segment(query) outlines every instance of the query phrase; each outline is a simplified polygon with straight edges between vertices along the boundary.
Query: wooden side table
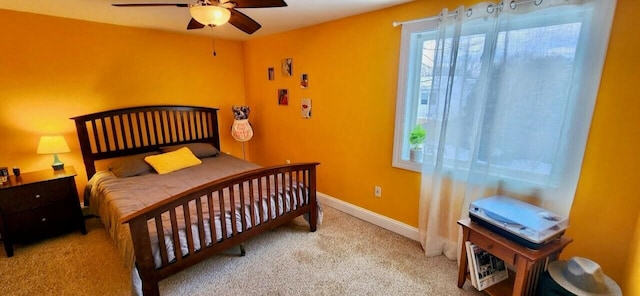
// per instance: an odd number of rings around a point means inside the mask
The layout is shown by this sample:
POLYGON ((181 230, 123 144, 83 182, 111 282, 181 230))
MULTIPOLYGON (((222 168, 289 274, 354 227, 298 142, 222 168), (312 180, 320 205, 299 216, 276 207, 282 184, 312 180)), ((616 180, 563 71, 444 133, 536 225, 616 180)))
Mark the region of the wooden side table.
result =
POLYGON ((561 252, 573 239, 564 236, 549 243, 537 251, 527 248, 477 224, 466 218, 458 221, 458 224, 462 226, 463 233, 463 244, 461 252, 458 280, 458 287, 462 288, 469 274, 467 253, 464 242, 469 241, 499 258, 505 261, 506 265, 515 267, 515 278, 510 278, 510 280, 501 282, 484 290, 482 290, 490 295, 534 295, 536 291, 537 283, 539 275, 544 272, 549 261, 556 260, 561 252))
POLYGON ((13 256, 13 242, 50 236, 72 229, 80 229, 82 233, 86 235, 86 230, 74 178, 77 174, 71 165, 62 170, 47 170, 25 173, 17 177, 12 175, 7 182, 0 184, 0 232, 6 253, 8 257, 13 256))

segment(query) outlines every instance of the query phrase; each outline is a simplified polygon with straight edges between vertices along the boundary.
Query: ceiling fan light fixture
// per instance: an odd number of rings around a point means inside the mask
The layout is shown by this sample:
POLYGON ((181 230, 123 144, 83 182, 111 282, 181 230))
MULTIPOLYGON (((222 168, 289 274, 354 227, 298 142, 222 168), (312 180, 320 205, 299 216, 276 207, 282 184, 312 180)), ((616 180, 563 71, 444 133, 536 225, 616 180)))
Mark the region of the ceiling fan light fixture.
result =
POLYGON ((197 3, 189 7, 190 13, 193 18, 200 23, 204 25, 211 26, 218 26, 227 23, 231 17, 231 13, 229 9, 215 5, 208 4, 203 1, 198 1, 197 3))

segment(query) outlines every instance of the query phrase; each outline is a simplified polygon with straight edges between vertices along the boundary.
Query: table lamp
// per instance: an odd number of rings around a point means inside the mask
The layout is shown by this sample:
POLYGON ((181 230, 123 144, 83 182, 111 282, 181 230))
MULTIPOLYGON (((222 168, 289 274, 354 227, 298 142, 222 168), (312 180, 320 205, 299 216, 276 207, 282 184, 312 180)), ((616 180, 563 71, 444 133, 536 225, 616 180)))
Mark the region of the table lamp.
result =
POLYGON ((63 136, 59 135, 54 136, 41 136, 37 150, 37 154, 53 154, 54 160, 52 167, 55 170, 60 170, 64 169, 64 164, 60 160, 57 153, 64 153, 71 152, 63 136))

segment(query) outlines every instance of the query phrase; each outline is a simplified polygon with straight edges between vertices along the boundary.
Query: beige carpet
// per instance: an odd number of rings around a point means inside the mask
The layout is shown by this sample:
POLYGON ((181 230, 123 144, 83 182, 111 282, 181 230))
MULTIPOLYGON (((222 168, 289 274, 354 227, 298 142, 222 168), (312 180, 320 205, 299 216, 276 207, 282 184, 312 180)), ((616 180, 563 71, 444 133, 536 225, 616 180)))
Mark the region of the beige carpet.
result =
MULTIPOLYGON (((443 257, 425 258, 418 243, 333 209, 325 207, 324 224, 314 233, 309 232, 304 220, 300 219, 248 241, 246 245, 247 255, 243 257, 238 256, 239 250, 235 248, 162 281, 160 287, 161 295, 414 295, 482 295, 466 283, 464 289, 457 289, 457 264, 443 257)), ((98 219, 88 219, 87 226, 89 233, 84 236, 77 232, 26 245, 16 245, 14 258, 7 258, 4 251, 0 251, 0 295, 129 295, 129 273, 124 267, 102 225, 98 219)))

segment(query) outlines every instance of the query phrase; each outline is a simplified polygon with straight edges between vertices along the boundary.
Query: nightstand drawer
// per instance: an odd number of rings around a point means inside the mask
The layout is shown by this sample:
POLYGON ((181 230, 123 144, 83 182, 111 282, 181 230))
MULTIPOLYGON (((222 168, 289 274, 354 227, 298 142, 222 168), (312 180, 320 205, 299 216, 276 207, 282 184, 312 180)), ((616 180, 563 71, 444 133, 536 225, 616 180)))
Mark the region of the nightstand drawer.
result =
POLYGON ((481 234, 475 232, 471 232, 469 236, 469 240, 473 243, 478 246, 482 249, 492 254, 505 261, 506 264, 511 265, 515 265, 516 252, 513 250, 494 241, 489 239, 481 234))
POLYGON ((2 196, 2 200, 0 200, 0 204, 5 215, 11 214, 27 210, 58 203, 65 201, 69 201, 71 199, 70 195, 71 195, 69 183, 67 179, 54 180, 54 181, 34 183, 28 185, 11 188, 7 190, 7 194, 2 196))
POLYGON ((60 233, 61 231, 74 229, 77 221, 75 218, 74 207, 64 204, 52 206, 39 208, 31 211, 26 211, 5 217, 8 230, 14 235, 14 239, 21 240, 27 238, 47 236, 60 233))

